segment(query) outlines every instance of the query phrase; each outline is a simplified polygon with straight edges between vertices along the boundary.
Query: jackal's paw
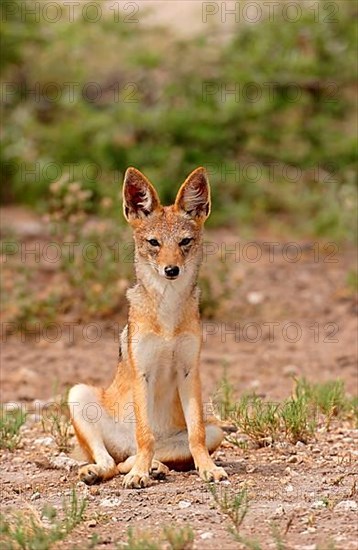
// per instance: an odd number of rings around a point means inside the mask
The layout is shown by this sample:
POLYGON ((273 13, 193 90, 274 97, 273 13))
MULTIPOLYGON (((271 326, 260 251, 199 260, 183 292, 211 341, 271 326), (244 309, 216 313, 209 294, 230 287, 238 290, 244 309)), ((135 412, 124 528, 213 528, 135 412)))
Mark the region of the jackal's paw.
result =
POLYGON ((149 472, 144 472, 136 471, 133 469, 123 478, 123 486, 126 488, 133 488, 138 489, 146 487, 150 484, 149 472))
POLYGON ((152 465, 151 473, 153 478, 158 480, 163 479, 168 475, 170 470, 167 466, 160 462, 156 460, 153 460, 152 465))
POLYGON ((80 468, 79 473, 79 479, 84 482, 88 485, 92 485, 101 481, 102 479, 101 475, 99 473, 97 466, 94 464, 90 464, 80 468))
POLYGON ((209 470, 200 470, 199 468, 199 474, 201 478, 205 481, 212 482, 217 482, 222 481, 228 479, 228 476, 226 472, 223 468, 219 467, 215 467, 209 470))

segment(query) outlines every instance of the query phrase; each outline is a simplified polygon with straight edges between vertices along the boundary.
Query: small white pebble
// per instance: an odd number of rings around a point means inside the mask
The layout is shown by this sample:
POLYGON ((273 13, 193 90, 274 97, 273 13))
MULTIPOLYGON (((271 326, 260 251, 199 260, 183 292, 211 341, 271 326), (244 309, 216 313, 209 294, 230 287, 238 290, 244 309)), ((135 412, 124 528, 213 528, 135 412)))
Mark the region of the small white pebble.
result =
POLYGON ((60 453, 57 457, 51 457, 50 461, 53 467, 60 469, 64 469, 68 471, 69 471, 73 468, 78 467, 78 462, 75 460, 69 457, 64 453, 60 453))
POLYGON ((319 509, 326 508, 326 505, 324 501, 320 500, 313 502, 311 506, 312 509, 319 509))
POLYGON ((122 502, 119 498, 115 498, 108 498, 101 500, 100 505, 100 506, 105 507, 119 506, 122 502))
POLYGON ((264 298, 264 296, 262 292, 254 291, 247 293, 247 300, 249 304, 253 305, 257 305, 263 302, 264 298))
POLYGON ((180 500, 178 504, 178 505, 180 509, 184 509, 189 507, 191 506, 191 502, 184 500, 180 500))
POLYGON ((274 517, 279 517, 284 515, 285 513, 284 507, 280 504, 281 505, 278 505, 274 512, 274 517))

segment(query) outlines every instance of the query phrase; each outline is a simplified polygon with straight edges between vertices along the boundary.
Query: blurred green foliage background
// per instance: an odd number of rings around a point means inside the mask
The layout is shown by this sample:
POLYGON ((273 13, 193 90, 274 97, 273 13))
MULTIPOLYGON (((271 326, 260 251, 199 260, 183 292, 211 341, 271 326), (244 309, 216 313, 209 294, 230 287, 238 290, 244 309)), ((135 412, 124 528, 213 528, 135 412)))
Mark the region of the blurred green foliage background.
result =
MULTIPOLYGON (((320 0, 320 18, 302 4, 302 17, 296 23, 287 23, 278 14, 272 22, 267 19, 255 24, 239 23, 225 39, 219 38, 207 28, 206 32, 188 39, 174 38, 172 30, 148 28, 116 21, 111 12, 95 24, 82 17, 69 22, 67 9, 56 23, 21 15, 20 0, 2 2, 2 87, 3 91, 1 157, 2 167, 2 201, 26 203, 46 212, 50 198, 49 185, 65 175, 93 192, 85 208, 100 215, 103 197, 113 198, 113 216, 118 217, 118 196, 124 170, 130 165, 138 167, 157 185, 164 201, 170 201, 183 178, 198 165, 207 166, 211 177, 214 205, 211 224, 255 228, 269 225, 303 234, 328 236, 341 240, 354 238, 356 206, 356 80, 357 5, 355 1, 337 3, 340 12, 330 17, 332 3, 320 0)), ((36 2, 25 0, 29 8, 36 2)))

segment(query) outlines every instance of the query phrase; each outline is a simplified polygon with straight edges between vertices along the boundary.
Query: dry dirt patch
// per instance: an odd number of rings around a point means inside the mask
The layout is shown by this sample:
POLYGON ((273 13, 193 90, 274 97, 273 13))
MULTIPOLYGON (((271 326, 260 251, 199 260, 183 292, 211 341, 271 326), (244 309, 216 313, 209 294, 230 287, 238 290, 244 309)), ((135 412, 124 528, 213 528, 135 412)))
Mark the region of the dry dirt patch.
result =
MULTIPOLYGON (((356 263, 352 250, 339 250, 335 256, 336 262, 328 262, 325 253, 317 263, 312 254, 314 243, 301 242, 303 253, 299 263, 288 262, 282 253, 286 242, 280 241, 275 261, 270 261, 270 251, 264 243, 277 240, 277 236, 257 235, 254 241, 262 248, 262 258, 256 262, 226 258, 230 263, 227 275, 232 283, 222 318, 204 320, 202 366, 205 402, 216 392, 225 368, 227 376, 239 396, 246 392, 254 392, 271 401, 287 399, 293 387, 293 377, 306 377, 313 382, 342 379, 349 394, 355 396, 357 388, 356 350, 356 299, 347 285, 347 275, 356 263), (302 333, 297 342, 284 328, 289 322, 300 326, 302 333), (261 329, 260 338, 255 338, 250 322, 261 329), (270 337, 274 322, 275 337, 270 337)), ((357 549, 357 494, 356 490, 357 432, 352 423, 341 420, 333 423, 329 432, 321 425, 307 445, 284 442, 258 450, 249 444, 241 447, 226 441, 216 454, 216 461, 227 469, 231 484, 220 486, 219 491, 240 492, 245 486, 248 494, 248 510, 240 530, 246 540, 258 539, 262 548, 279 548, 277 540, 281 537, 286 549, 357 549)), ((75 486, 79 498, 85 497, 88 502, 83 521, 60 543, 62 548, 113 548, 127 537, 128 526, 157 537, 165 525, 190 526, 194 532, 194 548, 245 548, 228 533, 230 522, 215 505, 210 493, 194 472, 171 473, 167 480, 154 482, 150 488, 136 492, 122 489, 120 477, 92 489, 77 481, 75 463, 59 450, 51 437, 44 431, 39 417, 30 413, 22 430, 22 439, 18 450, 1 450, 2 510, 6 514, 12 510, 35 510, 40 513, 46 503, 61 509, 61 502, 75 486)), ((107 385, 113 376, 118 350, 114 326, 124 320, 125 312, 118 312, 118 317, 95 322, 101 327, 102 335, 99 341, 92 343, 83 336, 82 327, 77 327, 73 341, 63 338, 55 343, 27 337, 22 341, 20 332, 3 340, 1 378, 2 402, 23 403, 36 414, 44 402, 76 382, 86 381, 99 385, 107 385)), ((208 233, 209 238, 230 247, 238 240, 237 235, 225 232, 208 233)), ((45 270, 44 281, 51 285, 53 273, 45 270)), ((33 233, 25 237, 30 243, 38 229, 32 224, 33 233)), ((28 228, 29 219, 22 216, 20 222, 28 228)))

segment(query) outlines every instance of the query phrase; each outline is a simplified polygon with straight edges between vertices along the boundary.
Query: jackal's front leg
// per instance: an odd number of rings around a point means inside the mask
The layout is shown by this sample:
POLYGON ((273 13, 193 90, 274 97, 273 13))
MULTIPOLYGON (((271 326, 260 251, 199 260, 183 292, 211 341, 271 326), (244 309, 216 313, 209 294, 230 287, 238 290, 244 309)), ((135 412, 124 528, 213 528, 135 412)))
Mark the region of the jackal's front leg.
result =
POLYGON ((134 466, 124 478, 123 485, 128 488, 138 488, 145 487, 149 484, 150 478, 149 476, 154 455, 154 437, 150 421, 150 416, 149 412, 153 407, 153 396, 150 390, 150 369, 152 356, 150 352, 151 348, 151 338, 147 335, 142 335, 134 342, 130 342, 130 351, 129 358, 132 375, 133 386, 132 391, 136 426, 135 427, 137 450, 134 466))
POLYGON ((123 485, 127 488, 140 488, 145 487, 149 484, 150 478, 149 476, 154 454, 154 437, 149 423, 148 410, 149 405, 148 384, 145 377, 136 372, 133 388, 134 406, 136 426, 136 434, 137 450, 136 459, 133 467, 128 474, 124 476, 123 485))
POLYGON ((194 460, 195 465, 201 478, 207 481, 220 481, 228 477, 224 469, 216 466, 210 456, 206 445, 205 436, 205 425, 203 416, 203 412, 201 388, 199 369, 199 352, 193 357, 193 349, 201 347, 194 339, 188 338, 183 344, 181 349, 183 360, 179 361, 177 368, 179 393, 183 409, 188 431, 189 447, 194 460), (187 360, 192 356, 192 362, 187 360))

